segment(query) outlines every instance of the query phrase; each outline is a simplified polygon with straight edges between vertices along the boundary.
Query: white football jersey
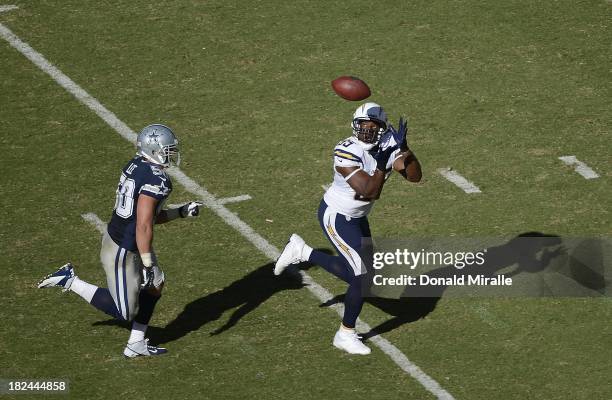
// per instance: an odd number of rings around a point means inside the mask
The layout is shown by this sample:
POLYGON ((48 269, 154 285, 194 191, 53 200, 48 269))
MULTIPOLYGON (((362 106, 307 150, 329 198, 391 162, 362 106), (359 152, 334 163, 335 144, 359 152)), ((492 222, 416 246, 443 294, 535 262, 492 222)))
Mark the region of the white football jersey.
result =
MULTIPOLYGON (((337 144, 334 150, 334 179, 332 184, 324 195, 324 199, 327 204, 338 212, 350 217, 357 218, 368 215, 373 205, 374 201, 367 201, 359 200, 359 197, 342 175, 336 171, 336 166, 343 167, 358 167, 372 177, 376 169, 376 161, 368 151, 358 144, 356 137, 350 137, 337 144)), ((382 150, 397 144, 391 133, 387 132, 382 137, 379 144, 382 150)), ((390 157, 386 167, 388 171, 385 177, 385 181, 390 176, 393 163, 397 158, 400 151, 398 148, 390 157)))

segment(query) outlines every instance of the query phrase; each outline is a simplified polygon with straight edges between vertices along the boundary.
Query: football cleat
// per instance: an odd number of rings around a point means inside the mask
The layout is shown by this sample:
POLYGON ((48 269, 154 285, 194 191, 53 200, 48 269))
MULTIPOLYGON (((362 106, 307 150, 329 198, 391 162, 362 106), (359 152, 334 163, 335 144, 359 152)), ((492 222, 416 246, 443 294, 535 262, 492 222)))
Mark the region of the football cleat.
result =
POLYGON ((361 338, 356 332, 340 328, 336 333, 333 340, 333 345, 337 348, 345 351, 351 354, 367 355, 371 353, 371 349, 361 342, 361 338))
POLYGON ((37 288, 44 288, 58 286, 62 287, 64 292, 69 290, 76 276, 73 267, 71 263, 67 263, 61 267, 55 272, 48 275, 39 282, 37 288))
POLYGON ((304 240, 300 236, 296 234, 292 234, 290 238, 285 247, 276 261, 274 269, 274 274, 279 275, 291 264, 297 264, 305 260, 302 259, 302 252, 304 248, 305 244, 304 240))
POLYGON ((129 358, 133 358, 143 356, 154 356, 161 355, 167 353, 167 348, 153 346, 148 344, 148 339, 144 339, 133 343, 128 343, 125 348, 123 353, 125 357, 129 358))

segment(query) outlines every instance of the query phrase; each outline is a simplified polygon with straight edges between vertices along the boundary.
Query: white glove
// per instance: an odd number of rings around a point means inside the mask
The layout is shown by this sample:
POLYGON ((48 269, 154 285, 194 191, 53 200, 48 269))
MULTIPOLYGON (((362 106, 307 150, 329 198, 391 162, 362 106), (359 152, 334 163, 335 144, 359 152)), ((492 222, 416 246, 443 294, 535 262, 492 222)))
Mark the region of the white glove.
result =
POLYGON ((142 280, 141 287, 142 289, 146 289, 150 288, 154 286, 155 274, 153 267, 143 267, 142 270, 142 280))
POLYGON ((181 218, 192 217, 198 216, 199 214, 199 207, 203 205, 203 203, 198 201, 194 201, 196 202, 190 202, 184 205, 179 208, 179 214, 181 218))
POLYGON ((141 287, 142 289, 155 288, 159 289, 162 284, 164 283, 165 279, 165 274, 156 264, 151 267, 142 267, 142 282, 141 287))

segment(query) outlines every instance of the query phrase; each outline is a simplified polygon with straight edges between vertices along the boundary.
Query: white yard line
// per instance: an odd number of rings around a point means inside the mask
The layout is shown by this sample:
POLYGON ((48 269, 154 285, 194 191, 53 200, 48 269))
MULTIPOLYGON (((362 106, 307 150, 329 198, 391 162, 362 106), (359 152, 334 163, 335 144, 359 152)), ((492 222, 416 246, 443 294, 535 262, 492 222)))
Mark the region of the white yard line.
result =
MULTIPOLYGON (((235 203, 252 199, 251 195, 246 194, 244 195, 217 199, 217 201, 221 204, 235 203)), ((186 204, 187 203, 182 203, 178 204, 167 204, 166 206, 170 208, 175 208, 180 207, 186 204)), ((199 200, 193 200, 196 201, 201 201, 199 200)))
POLYGON ((332 184, 330 183, 328 184, 322 184, 321 186, 324 191, 326 191, 330 188, 332 184))
POLYGON ((583 162, 579 160, 574 156, 562 156, 558 158, 566 165, 569 166, 574 166, 575 171, 586 179, 594 179, 599 177, 599 175, 587 165, 583 162))
POLYGON ((12 11, 10 10, 18 9, 19 7, 15 5, 0 5, 0 13, 3 12, 12 11))
POLYGON ((252 199, 251 195, 247 194, 233 197, 221 198, 217 201, 221 204, 226 204, 240 202, 252 199))
MULTIPOLYGON (((0 23, 0 36, 48 75, 77 99, 95 113, 120 135, 133 144, 135 144, 136 134, 124 123, 98 101, 26 43, 21 40, 4 25, 0 23)), ((169 174, 187 190, 201 199, 203 203, 243 236, 272 261, 279 256, 279 250, 223 205, 220 201, 181 170, 177 168, 169 168, 169 174)), ((427 390, 439 399, 453 399, 452 395, 445 390, 434 380, 413 363, 396 347, 384 338, 377 336, 370 340, 393 360, 399 367, 416 380, 427 390)), ((331 293, 317 283, 304 271, 300 271, 303 280, 309 290, 322 302, 326 302, 333 297, 331 293)), ((361 330, 369 331, 371 327, 362 321, 358 321, 358 326, 361 330)), ((342 315, 343 307, 334 307, 338 313, 342 315)))
POLYGON ((481 193, 481 190, 473 183, 469 181, 455 171, 449 168, 438 168, 438 173, 454 184, 465 192, 469 194, 476 193, 481 193))
POLYGON ((106 224, 94 213, 86 213, 81 215, 82 218, 91 224, 103 235, 105 232, 106 228, 106 224))

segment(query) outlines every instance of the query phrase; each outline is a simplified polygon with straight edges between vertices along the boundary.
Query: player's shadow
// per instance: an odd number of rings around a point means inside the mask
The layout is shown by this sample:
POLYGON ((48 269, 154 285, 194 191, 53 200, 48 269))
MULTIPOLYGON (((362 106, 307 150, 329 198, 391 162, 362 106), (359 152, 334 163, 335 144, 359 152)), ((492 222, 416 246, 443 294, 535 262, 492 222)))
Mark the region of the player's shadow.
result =
MULTIPOLYGON (((425 317, 435 309, 441 297, 402 297, 398 299, 393 299, 377 297, 366 297, 365 302, 379 309, 391 317, 370 330, 369 332, 360 333, 363 341, 367 341, 371 337, 389 332, 407 323, 413 322, 425 317)), ((320 307, 327 307, 344 301, 344 294, 341 294, 320 305, 320 307)))
MULTIPOLYGON (((562 241, 558 236, 544 234, 537 232, 528 232, 519 235, 502 245, 487 248, 487 261, 483 266, 467 267, 460 270, 453 265, 444 266, 427 273, 430 277, 442 278, 460 274, 475 274, 493 277, 501 270, 512 265, 517 264, 515 269, 503 275, 510 277, 522 272, 534 273, 545 269, 550 263, 552 259, 562 254, 563 250, 559 245, 562 241), (540 240, 530 240, 526 242, 523 238, 544 238, 540 240)), ((415 286, 407 287, 399 298, 366 297, 365 302, 377 308, 392 317, 361 335, 364 341, 374 336, 388 332, 398 328, 404 324, 413 322, 425 317, 433 311, 449 286, 444 285, 423 287, 415 286)), ((344 293, 320 305, 322 308, 344 301, 344 293)), ((371 282, 371 276, 367 279, 371 282)))
POLYGON ((274 263, 269 263, 256 269, 222 289, 195 300, 186 305, 181 313, 164 328, 154 328, 149 331, 150 337, 152 342, 161 344, 177 340, 191 332, 199 330, 208 323, 219 320, 226 311, 235 309, 226 322, 220 327, 210 332, 210 335, 217 335, 223 333, 237 324, 239 320, 259 306, 275 294, 282 291, 302 289, 304 285, 299 275, 285 274, 276 277, 273 273, 274 263))
MULTIPOLYGON (((296 272, 296 268, 291 268, 286 272, 277 277, 273 273, 274 263, 268 263, 254 270, 221 290, 208 294, 190 302, 184 308, 173 320, 164 327, 150 326, 146 333, 152 343, 161 344, 177 340, 192 332, 199 330, 207 324, 221 318, 227 311, 235 309, 226 322, 220 327, 210 332, 210 335, 218 335, 233 327, 246 315, 257 308, 268 299, 277 293, 286 290, 296 290, 304 287, 301 276, 296 272)), ((131 324, 127 322, 112 319, 93 323, 93 325, 104 325, 119 326, 129 329, 131 324)), ((309 269, 312 265, 308 263, 303 263, 296 266, 300 269, 309 269)))

